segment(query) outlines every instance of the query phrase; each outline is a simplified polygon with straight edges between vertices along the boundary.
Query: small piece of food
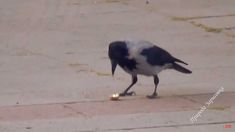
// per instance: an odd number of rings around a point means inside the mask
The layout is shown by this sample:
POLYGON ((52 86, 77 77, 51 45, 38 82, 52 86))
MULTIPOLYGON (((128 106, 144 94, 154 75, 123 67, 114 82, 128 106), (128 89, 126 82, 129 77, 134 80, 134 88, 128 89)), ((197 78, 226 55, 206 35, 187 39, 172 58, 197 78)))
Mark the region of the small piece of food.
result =
POLYGON ((120 99, 118 98, 120 97, 118 93, 114 93, 116 94, 112 94, 110 97, 110 99, 115 101, 120 99))

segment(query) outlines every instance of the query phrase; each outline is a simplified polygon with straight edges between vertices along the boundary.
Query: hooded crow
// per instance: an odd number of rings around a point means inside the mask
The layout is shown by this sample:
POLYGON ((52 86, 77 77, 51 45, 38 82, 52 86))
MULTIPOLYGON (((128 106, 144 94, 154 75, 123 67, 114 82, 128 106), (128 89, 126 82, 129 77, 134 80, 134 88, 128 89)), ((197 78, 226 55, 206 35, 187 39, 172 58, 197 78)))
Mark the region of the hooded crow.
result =
POLYGON ((155 45, 150 42, 143 40, 139 40, 141 41, 115 41, 110 43, 109 45, 109 49, 108 53, 111 63, 112 70, 112 74, 113 76, 117 65, 119 65, 125 72, 129 73, 132 77, 132 83, 126 88, 124 92, 120 93, 120 96, 130 96, 134 94, 134 92, 128 92, 131 87, 137 82, 137 75, 153 76, 154 78, 154 82, 155 86, 153 94, 146 96, 149 98, 155 98, 157 95, 157 87, 159 82, 158 73, 159 73, 163 70, 168 69, 173 69, 180 72, 188 74, 192 73, 191 71, 178 64, 179 63, 183 63, 181 64, 189 65, 188 64, 181 60, 174 57, 169 53, 165 50, 155 45))

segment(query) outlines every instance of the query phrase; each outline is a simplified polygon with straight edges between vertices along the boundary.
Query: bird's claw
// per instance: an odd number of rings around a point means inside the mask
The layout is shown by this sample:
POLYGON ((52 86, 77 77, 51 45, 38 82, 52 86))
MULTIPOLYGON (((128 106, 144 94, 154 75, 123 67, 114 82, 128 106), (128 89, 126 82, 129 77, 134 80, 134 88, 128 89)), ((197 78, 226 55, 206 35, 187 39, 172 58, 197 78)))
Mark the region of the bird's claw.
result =
POLYGON ((133 91, 131 92, 124 92, 119 94, 119 96, 132 96, 137 94, 133 91))
POLYGON ((152 95, 147 95, 147 98, 151 99, 155 99, 158 95, 157 93, 153 93, 152 95))

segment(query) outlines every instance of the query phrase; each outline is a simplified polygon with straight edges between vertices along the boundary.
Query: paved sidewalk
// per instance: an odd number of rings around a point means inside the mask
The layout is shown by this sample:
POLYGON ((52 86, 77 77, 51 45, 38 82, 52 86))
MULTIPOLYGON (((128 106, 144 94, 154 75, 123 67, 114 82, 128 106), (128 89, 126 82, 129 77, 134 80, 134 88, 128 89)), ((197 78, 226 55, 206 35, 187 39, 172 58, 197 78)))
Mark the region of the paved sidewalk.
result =
POLYGON ((197 128, 198 129, 192 131, 198 131, 199 128, 204 131, 208 130, 223 131, 233 131, 233 128, 226 128, 226 126, 231 127, 235 124, 235 117, 230 115, 235 114, 235 103, 231 100, 235 95, 234 91, 231 93, 222 93, 218 95, 214 103, 209 105, 205 105, 213 96, 213 94, 207 94, 193 95, 179 96, 161 97, 155 100, 151 100, 141 97, 125 99, 118 101, 108 101, 108 100, 89 102, 74 102, 50 104, 43 104, 12 106, 0 107, 1 119, 1 131, 24 131, 29 130, 38 132, 43 131, 158 131, 162 130, 177 131, 186 131, 197 128), (197 115, 203 106, 206 106, 205 111, 201 112, 194 123, 192 123, 191 118, 197 115))
POLYGON ((150 131, 172 131, 176 132, 201 131, 227 132, 235 130, 235 106, 234 102, 235 92, 234 86, 235 74, 235 1, 231 0, 179 0, 175 1, 169 0, 135 0, 39 0, 35 1, 27 0, 9 0, 0 2, 0 132, 69 132, 92 131, 150 131), (148 77, 139 77, 138 83, 133 89, 138 95, 131 97, 123 98, 119 101, 110 101, 109 96, 114 93, 123 91, 130 82, 130 76, 118 68, 115 76, 111 77, 110 64, 107 55, 108 42, 120 39, 143 39, 148 40, 167 50, 175 56, 190 64, 188 68, 192 70, 194 74, 186 75, 171 70, 160 73, 160 84, 158 90, 160 97, 154 100, 148 100, 145 96, 153 92, 153 79, 148 77), (200 116, 193 125, 190 121, 191 117, 201 111, 200 116), (203 105, 214 97, 214 102, 207 107, 205 111, 202 111, 203 105), (213 96, 222 86, 225 90, 216 97, 213 96))

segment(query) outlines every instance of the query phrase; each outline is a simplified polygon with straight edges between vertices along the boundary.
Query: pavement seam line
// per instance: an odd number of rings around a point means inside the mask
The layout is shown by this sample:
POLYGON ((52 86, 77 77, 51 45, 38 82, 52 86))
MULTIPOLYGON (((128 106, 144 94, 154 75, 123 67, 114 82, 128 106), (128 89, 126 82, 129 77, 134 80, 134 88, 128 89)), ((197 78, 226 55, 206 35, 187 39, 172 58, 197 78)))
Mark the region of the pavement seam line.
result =
POLYGON ((181 17, 173 16, 172 19, 178 21, 185 21, 189 20, 202 19, 214 18, 229 17, 234 17, 235 15, 235 14, 229 14, 225 15, 214 15, 202 16, 188 17, 181 17))
MULTIPOLYGON (((226 121, 222 122, 217 122, 203 123, 187 124, 171 125, 154 126, 144 127, 129 128, 113 129, 105 129, 101 131, 123 131, 134 130, 147 129, 160 128, 164 128, 179 127, 184 127, 197 126, 212 125, 226 124, 229 123, 235 123, 235 121, 226 121)), ((89 132, 87 131, 80 131, 83 132, 89 132)))
MULTIPOLYGON (((59 102, 53 103, 37 104, 33 104, 17 105, 12 105, 0 106, 0 108, 9 107, 22 107, 33 106, 48 105, 62 105, 66 104, 65 105, 69 104, 88 103, 94 103, 109 102, 113 102, 108 99, 101 99, 99 100, 86 100, 75 102, 76 101, 68 102, 59 102)), ((202 95, 206 95, 215 94, 213 93, 198 93, 200 94, 196 94, 182 95, 177 95, 163 96, 164 98, 175 97, 180 97, 184 98, 186 96, 191 96, 202 95)), ((141 98, 136 98, 124 100, 127 101, 131 101, 136 100, 143 99, 144 95, 143 97, 141 96, 137 96, 141 98)), ((231 91, 227 92, 222 92, 225 94, 235 94, 235 92, 231 91)))

